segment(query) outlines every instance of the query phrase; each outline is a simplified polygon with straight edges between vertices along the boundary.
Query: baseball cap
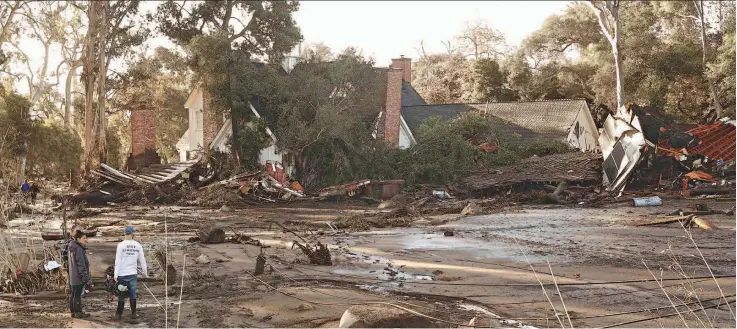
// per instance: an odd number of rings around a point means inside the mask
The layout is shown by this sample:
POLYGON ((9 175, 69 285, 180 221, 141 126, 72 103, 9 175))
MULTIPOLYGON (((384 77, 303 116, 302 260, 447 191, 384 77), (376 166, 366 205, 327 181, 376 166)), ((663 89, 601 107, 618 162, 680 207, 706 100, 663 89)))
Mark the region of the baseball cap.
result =
POLYGON ((129 235, 134 233, 136 232, 132 226, 127 226, 125 229, 125 235, 129 235))

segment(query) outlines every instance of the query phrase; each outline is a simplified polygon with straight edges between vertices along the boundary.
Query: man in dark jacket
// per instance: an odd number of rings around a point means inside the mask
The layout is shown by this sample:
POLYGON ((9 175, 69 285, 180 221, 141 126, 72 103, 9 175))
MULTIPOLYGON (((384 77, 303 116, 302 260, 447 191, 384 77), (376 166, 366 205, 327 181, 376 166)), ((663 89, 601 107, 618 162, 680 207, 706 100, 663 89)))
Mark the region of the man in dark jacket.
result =
POLYGON ((85 318, 91 315, 82 311, 81 297, 86 287, 90 282, 89 264, 86 252, 87 246, 87 237, 82 231, 77 231, 75 235, 75 240, 70 243, 69 248, 69 273, 70 283, 72 290, 72 316, 76 318, 85 318))
POLYGON ((64 244, 61 251, 61 257, 64 268, 67 273, 68 278, 67 283, 69 285, 69 289, 67 293, 68 304, 69 310, 73 313, 72 301, 73 301, 71 292, 72 292, 71 284, 69 278, 69 247, 72 242, 74 242, 76 233, 81 230, 79 226, 75 224, 71 227, 71 231, 68 240, 64 244))

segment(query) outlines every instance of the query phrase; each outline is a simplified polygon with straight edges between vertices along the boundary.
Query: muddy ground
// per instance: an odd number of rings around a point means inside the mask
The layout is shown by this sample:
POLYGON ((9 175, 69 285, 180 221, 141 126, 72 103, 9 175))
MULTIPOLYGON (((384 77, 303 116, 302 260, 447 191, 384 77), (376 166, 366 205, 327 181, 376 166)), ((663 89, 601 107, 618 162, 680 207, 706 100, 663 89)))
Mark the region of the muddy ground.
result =
MULTIPOLYGON (((317 202, 222 210, 179 207, 138 207, 89 209, 93 215, 76 220, 86 226, 98 228, 99 235, 90 239, 89 251, 93 277, 103 278, 105 268, 114 261, 115 247, 126 224, 136 226, 138 239, 147 249, 152 282, 139 283, 138 300, 141 318, 139 324, 109 322, 116 302, 109 302, 107 293, 96 288, 84 298, 85 309, 93 315, 85 320, 70 320, 62 294, 50 292, 28 298, 0 295, 0 327, 161 327, 170 326, 191 327, 337 327, 344 311, 352 305, 386 301, 434 317, 438 326, 457 327, 475 316, 506 319, 492 326, 561 327, 557 314, 566 327, 599 327, 619 324, 624 327, 675 327, 707 325, 732 326, 736 323, 725 306, 699 311, 699 303, 706 307, 719 304, 719 289, 713 279, 686 280, 682 277, 705 277, 711 274, 680 224, 640 227, 634 225, 664 217, 665 213, 694 204, 695 200, 667 199, 661 207, 636 208, 624 203, 601 208, 551 206, 516 206, 477 216, 446 215, 412 219, 410 227, 385 228, 363 231, 331 228, 326 222, 338 222, 340 218, 383 211, 358 203, 333 203, 317 202), (188 241, 202 222, 211 222, 224 227, 229 236, 239 232, 259 241, 263 246, 236 243, 206 244, 188 241), (292 241, 327 242, 333 258, 333 266, 313 266, 292 241), (178 273, 168 288, 162 282, 163 271, 153 257, 154 251, 166 248, 178 273), (689 303, 692 313, 681 306, 683 319, 677 316, 648 320, 675 312, 662 289, 667 290, 674 304, 689 303), (263 252, 267 261, 266 274, 252 276, 258 253, 263 252), (664 282, 634 282, 654 277, 672 279, 664 282), (209 265, 194 262, 202 254, 211 259, 209 265), (300 236, 285 231, 270 221, 277 222, 300 236), (559 287, 552 286, 551 268, 559 287)), ((713 230, 690 229, 692 236, 715 276, 725 296, 735 296, 735 220, 733 215, 703 215, 717 228, 713 230)), ((38 232, 57 229, 61 222, 57 214, 47 215, 24 215, 10 222, 3 234, 12 234, 20 245, 42 246, 38 232)), ((704 200, 711 209, 728 210, 735 205, 735 200, 704 200)))

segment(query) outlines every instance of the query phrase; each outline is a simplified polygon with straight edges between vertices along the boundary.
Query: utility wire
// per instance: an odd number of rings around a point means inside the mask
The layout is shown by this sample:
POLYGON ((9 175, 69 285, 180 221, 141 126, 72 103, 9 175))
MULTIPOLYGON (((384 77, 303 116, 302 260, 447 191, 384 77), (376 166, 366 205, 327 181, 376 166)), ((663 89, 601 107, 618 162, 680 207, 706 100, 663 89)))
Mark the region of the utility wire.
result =
MULTIPOLYGON (((611 313, 595 315, 583 316, 572 316, 571 319, 587 319, 609 317, 623 315, 634 314, 654 311, 664 309, 671 308, 674 306, 669 304, 669 305, 658 307, 634 311, 630 311, 611 313)), ((545 320, 548 318, 515 318, 515 320, 545 320)), ((678 307, 690 305, 699 304, 699 302, 692 302, 688 303, 682 303, 675 306, 678 307)), ((703 300, 700 302, 706 302, 718 300, 723 299, 721 296, 720 297, 709 299, 703 300)), ((735 295, 729 295, 724 297, 728 298, 735 297, 735 295)))
MULTIPOLYGON (((629 321, 617 323, 599 328, 603 329, 616 327, 629 324, 643 322, 657 319, 670 317, 679 315, 681 313, 675 312, 669 314, 642 319, 629 321)), ((694 311, 698 311, 715 308, 719 308, 722 305, 727 305, 735 302, 735 300, 726 302, 726 304, 719 304, 707 307, 701 307, 694 310, 694 311)))

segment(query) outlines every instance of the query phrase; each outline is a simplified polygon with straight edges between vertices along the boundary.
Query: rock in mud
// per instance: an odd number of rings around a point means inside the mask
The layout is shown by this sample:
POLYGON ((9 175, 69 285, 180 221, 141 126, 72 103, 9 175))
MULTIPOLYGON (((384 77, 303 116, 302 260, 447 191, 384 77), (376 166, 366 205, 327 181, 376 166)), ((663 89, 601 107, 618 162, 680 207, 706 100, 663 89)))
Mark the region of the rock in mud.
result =
POLYGON ((475 317, 469 321, 469 326, 474 327, 484 327, 497 328, 501 328, 506 327, 497 319, 492 318, 490 317, 479 316, 475 317))
POLYGON ((461 215, 475 215, 480 214, 482 210, 480 206, 473 202, 471 202, 461 211, 461 215))
POLYGON ((224 230, 216 227, 212 225, 204 225, 198 230, 197 234, 200 242, 209 244, 222 243, 226 242, 226 238, 224 230))
POLYGON ((196 258, 195 262, 199 264, 209 264, 211 261, 209 257, 203 254, 196 258))
POLYGON ((345 311, 340 320, 339 328, 435 328, 440 326, 428 319, 388 305, 380 305, 358 305, 350 307, 345 311))
POLYGON ((257 290, 262 292, 266 292, 270 289, 265 285, 259 285, 254 288, 257 290))
POLYGON ((232 208, 226 205, 224 205, 218 210, 221 212, 231 212, 232 210, 232 208))
POLYGON ((297 311, 303 312, 308 311, 314 310, 315 308, 312 304, 308 303, 302 303, 297 307, 297 311))

